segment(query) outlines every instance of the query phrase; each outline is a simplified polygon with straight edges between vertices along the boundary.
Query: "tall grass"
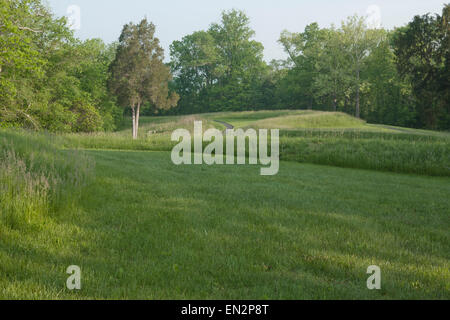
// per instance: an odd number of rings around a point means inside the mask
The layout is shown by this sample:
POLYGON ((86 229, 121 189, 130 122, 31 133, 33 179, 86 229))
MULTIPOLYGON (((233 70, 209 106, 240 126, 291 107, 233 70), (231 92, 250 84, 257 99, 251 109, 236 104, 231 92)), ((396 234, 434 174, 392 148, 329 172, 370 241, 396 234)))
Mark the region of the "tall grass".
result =
POLYGON ((63 147, 68 149, 77 148, 90 149, 125 150, 148 151, 170 151, 174 145, 170 140, 170 135, 162 134, 153 134, 150 136, 141 136, 136 140, 132 140, 130 135, 124 135, 113 133, 96 133, 94 134, 71 134, 65 135, 61 142, 63 147))
MULTIPOLYGON (((281 160, 343 167, 428 175, 439 176, 450 176, 450 146, 449 139, 416 135, 362 132, 352 131, 352 132, 322 133, 293 136, 282 134, 280 138, 280 154, 281 160)), ((134 141, 129 138, 104 134, 102 135, 71 135, 65 139, 65 147, 70 148, 106 149, 119 150, 164 151, 171 151, 176 144, 170 140, 170 134, 157 134, 147 137, 143 137, 134 141)), ((204 142, 204 147, 209 143, 204 142)))
POLYGON ((300 137, 282 137, 280 144, 280 155, 282 160, 309 163, 328 165, 351 168, 355 168, 404 173, 410 173, 437 176, 450 176, 450 145, 448 141, 436 141, 389 139, 372 138, 368 139, 341 138, 329 137, 304 138, 300 137))
POLYGON ((428 142, 431 143, 435 141, 450 142, 450 135, 448 134, 438 132, 431 134, 426 134, 419 131, 412 131, 415 129, 411 129, 411 132, 389 131, 377 130, 376 127, 371 128, 330 128, 326 129, 322 128, 313 128, 289 130, 280 130, 280 135, 288 137, 317 138, 326 138, 365 139, 392 140, 419 141, 428 142))
POLYGON ((66 148, 106 149, 115 150, 165 151, 171 151, 176 144, 170 140, 173 131, 181 128, 186 129, 193 134, 194 125, 194 121, 203 121, 203 131, 213 128, 224 130, 226 127, 212 120, 207 120, 195 115, 193 116, 155 117, 142 117, 142 124, 139 129, 139 139, 135 140, 131 140, 131 129, 126 129, 116 132, 109 132, 74 134, 66 134, 61 141, 62 145, 66 148))
POLYGON ((80 151, 64 151, 60 149, 58 144, 60 140, 56 136, 32 133, 22 131, 0 130, 0 222, 10 227, 15 228, 42 222, 46 217, 71 206, 81 192, 82 187, 86 184, 93 168, 93 162, 80 151))

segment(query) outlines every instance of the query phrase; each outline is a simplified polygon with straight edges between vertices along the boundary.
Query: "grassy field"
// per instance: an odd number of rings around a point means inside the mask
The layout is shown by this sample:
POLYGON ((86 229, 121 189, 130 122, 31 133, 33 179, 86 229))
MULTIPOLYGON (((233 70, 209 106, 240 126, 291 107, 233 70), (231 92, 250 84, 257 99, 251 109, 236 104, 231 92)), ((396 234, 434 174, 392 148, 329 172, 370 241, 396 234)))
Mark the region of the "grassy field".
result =
POLYGON ((151 152, 89 151, 89 155, 96 161, 96 179, 85 191, 77 206, 48 219, 47 223, 24 234, 21 230, 1 227, 0 258, 1 262, 0 293, 3 298, 145 298, 153 299, 186 298, 204 299, 241 298, 259 299, 402 298, 450 298, 448 213, 450 185, 446 178, 432 178, 315 166, 283 162, 279 175, 269 178, 259 176, 255 167, 211 167, 201 166, 177 167, 170 163, 168 152, 151 152), (65 290, 65 268, 72 263, 83 267, 83 289, 76 294, 65 290), (383 273, 383 290, 375 292, 365 289, 366 267, 373 264, 379 265, 383 273))
MULTIPOLYGON (((29 299, 111 299, 115 298, 136 299, 450 299, 450 218, 450 179, 443 169, 448 163, 448 134, 373 126, 352 119, 339 119, 341 126, 310 128, 300 120, 283 129, 281 157, 296 156, 315 145, 322 145, 307 157, 281 162, 279 174, 271 177, 259 176, 259 166, 174 166, 170 159, 168 136, 172 129, 182 126, 192 127, 192 119, 205 119, 207 127, 225 128, 213 120, 221 120, 239 127, 249 127, 276 117, 301 117, 301 112, 268 112, 243 114, 224 114, 183 117, 144 118, 139 141, 131 142, 129 130, 106 134, 53 136, 6 130, 0 131, 0 189, 0 298, 29 299), (66 289, 66 267, 78 264, 82 270, 82 290, 72 292, 66 289), (382 272, 382 290, 369 291, 366 287, 368 265, 379 265, 382 272), (391 165, 370 170, 337 167, 356 167, 366 160, 371 167, 377 162, 391 165), (403 171, 407 166, 418 174, 423 165, 422 175, 381 171, 403 171), (322 159, 329 159, 331 166, 300 163, 305 162, 321 163, 322 159), (411 162, 395 162, 412 156, 411 162), (376 151, 363 157, 367 150, 376 151), (94 150, 73 150, 77 147, 94 150), (350 127, 349 122, 361 127, 350 127)), ((326 124, 329 119, 315 120, 326 124)))
POLYGON ((130 128, 114 133, 82 134, 65 135, 64 144, 66 148, 83 148, 94 149, 127 150, 170 151, 176 143, 170 141, 170 135, 176 128, 185 128, 192 131, 194 120, 202 120, 205 128, 216 128, 224 130, 224 126, 214 120, 224 121, 238 128, 281 128, 280 154, 281 160, 354 168, 406 173, 423 174, 437 176, 450 176, 450 133, 438 132, 369 124, 345 114, 310 111, 261 111, 255 112, 224 113, 171 117, 143 117, 139 138, 135 141, 130 141, 130 128))

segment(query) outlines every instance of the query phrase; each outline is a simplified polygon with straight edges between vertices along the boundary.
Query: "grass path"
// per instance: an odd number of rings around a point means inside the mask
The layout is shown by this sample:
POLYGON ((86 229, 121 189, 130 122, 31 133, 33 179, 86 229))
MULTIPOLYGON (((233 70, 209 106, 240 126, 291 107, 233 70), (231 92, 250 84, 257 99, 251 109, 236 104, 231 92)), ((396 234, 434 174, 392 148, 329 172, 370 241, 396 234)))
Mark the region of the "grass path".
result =
POLYGON ((261 177, 257 166, 174 166, 168 152, 87 151, 96 161, 96 179, 85 191, 77 207, 49 219, 47 224, 25 232, 0 227, 0 298, 32 298, 221 299, 353 299, 450 298, 449 235, 450 179, 396 174, 282 162, 279 176, 261 177), (66 269, 71 263, 82 267, 82 291, 70 292, 65 289, 66 269), (366 290, 366 268, 374 263, 382 269, 382 291, 366 290))

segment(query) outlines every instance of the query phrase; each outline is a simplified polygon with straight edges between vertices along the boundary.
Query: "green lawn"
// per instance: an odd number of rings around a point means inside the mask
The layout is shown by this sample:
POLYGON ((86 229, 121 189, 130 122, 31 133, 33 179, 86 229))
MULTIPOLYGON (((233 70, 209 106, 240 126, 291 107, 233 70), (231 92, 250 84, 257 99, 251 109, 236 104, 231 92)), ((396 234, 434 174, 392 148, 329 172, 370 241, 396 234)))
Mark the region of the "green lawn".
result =
POLYGON ((169 152, 114 151, 97 150, 86 152, 96 162, 95 175, 78 200, 65 210, 50 214, 44 222, 25 228, 11 228, 0 223, 0 298, 52 298, 201 299, 450 299, 450 239, 449 235, 450 179, 445 177, 430 177, 282 162, 279 175, 271 177, 260 176, 258 166, 176 166, 171 163, 169 152), (72 264, 82 267, 82 290, 77 293, 65 290, 66 268, 72 264), (382 291, 369 291, 366 287, 366 268, 373 264, 380 266, 382 273, 382 291))
POLYGON ((142 117, 139 140, 131 141, 129 127, 113 133, 51 135, 17 130, 0 130, 0 298, 127 299, 450 299, 450 196, 450 137, 448 133, 367 124, 347 115, 306 111, 263 111, 168 117, 142 117), (204 120, 204 128, 226 129, 214 120, 224 121, 242 128, 280 127, 280 155, 282 160, 279 175, 268 177, 260 176, 259 166, 174 166, 170 159, 170 151, 175 143, 170 141, 170 132, 181 127, 192 129, 194 120, 204 120), (82 291, 70 292, 65 287, 68 265, 79 265, 82 269, 82 291), (367 268, 371 265, 380 265, 382 273, 382 291, 370 291, 366 288, 367 268))

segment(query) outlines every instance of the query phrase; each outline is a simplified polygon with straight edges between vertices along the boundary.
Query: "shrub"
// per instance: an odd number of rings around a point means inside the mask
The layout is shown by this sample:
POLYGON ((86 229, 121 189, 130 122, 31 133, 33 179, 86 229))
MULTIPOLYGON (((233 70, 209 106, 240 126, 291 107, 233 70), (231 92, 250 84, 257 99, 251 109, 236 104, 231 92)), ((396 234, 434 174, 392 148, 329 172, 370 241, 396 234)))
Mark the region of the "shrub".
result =
POLYGON ((76 120, 71 131, 76 132, 93 132, 102 130, 103 124, 102 118, 98 111, 95 107, 89 104, 81 102, 77 102, 74 107, 73 111, 76 115, 76 120))

